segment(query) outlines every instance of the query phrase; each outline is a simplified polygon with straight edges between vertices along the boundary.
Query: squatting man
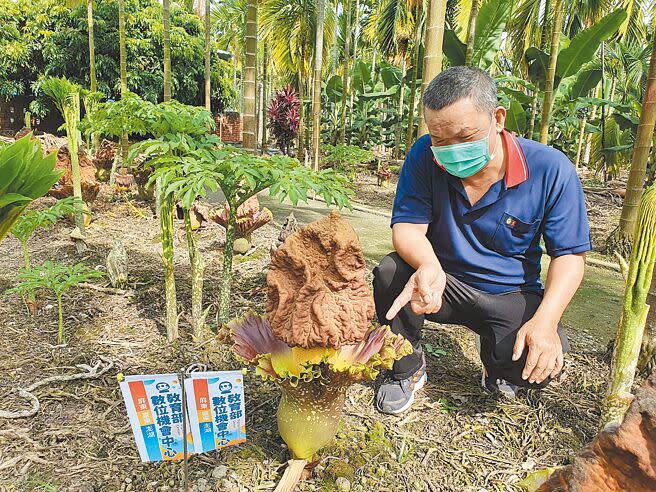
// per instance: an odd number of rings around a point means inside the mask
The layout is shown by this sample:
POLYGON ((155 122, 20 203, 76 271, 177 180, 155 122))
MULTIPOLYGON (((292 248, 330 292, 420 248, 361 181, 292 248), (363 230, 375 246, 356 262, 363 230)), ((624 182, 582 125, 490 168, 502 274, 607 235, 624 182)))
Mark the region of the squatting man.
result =
POLYGON ((518 387, 542 388, 560 373, 569 344, 559 321, 584 277, 585 253, 591 249, 590 233, 582 188, 574 167, 563 153, 540 143, 515 136, 504 129, 506 110, 498 104, 495 81, 481 69, 460 66, 443 71, 426 88, 422 103, 429 133, 416 141, 406 158, 400 175, 391 221, 394 252, 384 258, 374 271, 374 294, 378 319, 411 341, 415 352, 397 361, 385 382, 379 387, 376 402, 379 411, 396 415, 411 407, 415 394, 426 382, 426 364, 420 341, 425 318, 440 323, 464 325, 476 333, 483 370, 482 384, 487 390, 513 397, 518 387), (541 238, 551 259, 544 286, 540 280, 541 238))

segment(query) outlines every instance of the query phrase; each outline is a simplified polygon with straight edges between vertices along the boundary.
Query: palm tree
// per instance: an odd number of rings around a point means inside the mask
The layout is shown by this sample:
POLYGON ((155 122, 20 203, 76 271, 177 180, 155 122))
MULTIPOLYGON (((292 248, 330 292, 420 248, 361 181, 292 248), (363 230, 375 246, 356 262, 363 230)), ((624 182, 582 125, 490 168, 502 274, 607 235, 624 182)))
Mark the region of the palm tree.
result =
MULTIPOLYGON (((127 78, 127 61, 126 38, 126 27, 125 0, 118 0, 118 13, 119 35, 119 59, 120 89, 122 99, 128 91, 127 78)), ((120 147, 121 163, 125 162, 128 152, 128 136, 124 133, 121 137, 120 147)), ((112 187, 115 183, 115 178, 117 159, 115 159, 110 173, 110 184, 112 187)))
POLYGON ((264 41, 263 46, 262 80, 262 99, 263 103, 261 108, 263 124, 262 125, 262 134, 261 145, 262 153, 267 153, 268 149, 267 126, 266 119, 266 115, 269 91, 268 88, 270 80, 269 77, 269 52, 267 43, 264 41))
POLYGON ((344 34, 344 58, 343 81, 343 89, 341 110, 340 117, 340 125, 339 140, 342 145, 345 145, 346 123, 346 106, 347 100, 350 90, 350 80, 349 76, 351 68, 350 53, 350 49, 352 13, 352 8, 351 0, 345 0, 343 4, 346 15, 346 28, 344 34))
POLYGON ((619 246, 621 251, 627 251, 631 248, 626 244, 632 241, 637 218, 638 207, 642 194, 648 159, 650 153, 656 120, 656 28, 652 40, 652 50, 648 75, 639 123, 635 140, 634 150, 623 207, 616 236, 616 242, 619 246))
MULTIPOLYGON (((443 55, 443 40, 447 2, 447 0, 439 0, 429 2, 427 17, 427 23, 425 45, 425 53, 423 63, 423 68, 422 87, 421 91, 422 97, 427 85, 442 71, 443 55)), ((425 120, 421 118, 419 119, 418 137, 425 135, 428 131, 425 120)))
POLYGON ((564 18, 564 0, 555 0, 554 11, 554 21, 551 36, 551 43, 548 68, 547 70, 540 130, 540 137, 539 141, 544 144, 547 144, 548 140, 549 122, 554 101, 554 96, 555 74, 558 55, 560 42, 560 37, 562 30, 564 18))
POLYGON ((94 27, 93 14, 93 0, 87 0, 87 13, 88 35, 89 50, 90 82, 90 92, 97 92, 96 68, 95 59, 94 27))
POLYGON ((415 16, 415 33, 413 53, 413 58, 412 77, 410 83, 410 91, 409 110, 406 135, 405 150, 406 154, 410 149, 412 143, 414 132, 414 120, 416 104, 416 82, 419 75, 420 54, 423 35, 423 27, 424 7, 422 1, 415 6, 414 18, 415 16))
POLYGON ((479 0, 472 0, 470 13, 468 23, 466 42, 467 47, 466 50, 465 64, 470 65, 472 60, 474 48, 477 15, 478 15, 479 4, 479 0))
MULTIPOLYGON (((315 0, 264 0, 261 7, 262 23, 262 32, 270 49, 272 62, 277 74, 289 80, 296 85, 299 95, 299 99, 303 102, 311 90, 312 85, 311 70, 311 65, 315 50, 317 22, 317 6, 315 0)), ((324 61, 330 45, 333 41, 334 17, 333 9, 326 9, 323 33, 323 55, 324 61)), ((305 106, 302 102, 301 107, 298 138, 299 144, 297 155, 302 158, 304 153, 307 119, 305 106)))
POLYGON ((214 29, 214 38, 220 48, 229 51, 233 54, 233 88, 237 93, 237 69, 238 65, 245 66, 244 57, 246 37, 246 20, 248 9, 247 0, 222 0, 211 7, 211 24, 214 29))
POLYGON ((163 100, 166 102, 171 100, 171 54, 170 35, 171 31, 170 22, 170 0, 162 0, 163 26, 163 78, 164 76, 163 85, 163 100))
POLYGON ((256 63, 256 55, 258 43, 258 0, 247 0, 246 37, 244 75, 244 108, 243 131, 243 145, 244 149, 255 152, 257 146, 256 127, 257 123, 256 108, 256 80, 257 76, 256 63))
POLYGON ((211 0, 205 0, 205 18, 204 20, 205 36, 204 40, 205 44, 205 69, 204 73, 205 85, 205 106, 208 111, 211 111, 211 14, 211 0))
POLYGON ((405 92, 404 81, 406 77, 409 42, 415 33, 416 19, 412 12, 420 0, 383 0, 384 2, 378 21, 378 43, 382 52, 389 57, 400 61, 401 67, 401 77, 398 106, 397 125, 393 156, 398 159, 400 152, 401 127, 404 113, 404 100, 405 92))
POLYGON ((313 102, 312 106, 313 120, 312 147, 314 169, 317 171, 320 169, 321 121, 321 83, 323 63, 323 44, 325 17, 325 0, 317 0, 317 21, 315 51, 314 84, 313 102))

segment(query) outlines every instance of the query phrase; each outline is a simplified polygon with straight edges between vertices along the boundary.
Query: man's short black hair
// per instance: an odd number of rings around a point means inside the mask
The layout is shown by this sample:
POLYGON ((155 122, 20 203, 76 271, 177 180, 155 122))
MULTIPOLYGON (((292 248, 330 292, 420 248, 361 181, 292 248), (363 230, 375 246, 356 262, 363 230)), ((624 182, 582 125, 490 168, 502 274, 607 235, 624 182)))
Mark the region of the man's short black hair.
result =
POLYGON ((465 98, 471 99, 476 109, 482 112, 491 113, 498 106, 496 84, 488 73, 478 68, 469 66, 455 66, 447 69, 436 76, 427 87, 423 96, 423 105, 427 108, 433 110, 439 110, 465 98))

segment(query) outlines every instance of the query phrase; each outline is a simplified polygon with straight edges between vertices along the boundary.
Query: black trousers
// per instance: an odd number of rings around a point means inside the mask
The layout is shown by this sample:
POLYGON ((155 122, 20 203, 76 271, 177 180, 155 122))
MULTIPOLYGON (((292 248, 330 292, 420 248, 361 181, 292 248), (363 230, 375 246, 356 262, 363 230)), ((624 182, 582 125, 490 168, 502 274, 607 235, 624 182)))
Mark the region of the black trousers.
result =
MULTIPOLYGON (((401 292, 415 270, 396 253, 390 253, 374 270, 374 294, 377 316, 381 324, 390 325, 393 332, 402 335, 412 343, 415 352, 395 362, 391 376, 396 379, 404 379, 411 376, 421 367, 423 357, 421 345, 422 330, 425 318, 438 323, 462 325, 477 333, 481 340, 481 359, 490 377, 504 379, 519 386, 538 388, 546 386, 550 378, 537 385, 521 378, 528 354, 528 346, 518 361, 512 361, 512 355, 517 333, 524 323, 531 319, 542 301, 542 295, 534 292, 522 291, 494 295, 472 288, 448 274, 441 309, 437 313, 425 316, 415 314, 408 303, 391 322, 385 316, 395 299, 401 292)), ((560 325, 558 331, 564 351, 569 351, 569 343, 560 325)))

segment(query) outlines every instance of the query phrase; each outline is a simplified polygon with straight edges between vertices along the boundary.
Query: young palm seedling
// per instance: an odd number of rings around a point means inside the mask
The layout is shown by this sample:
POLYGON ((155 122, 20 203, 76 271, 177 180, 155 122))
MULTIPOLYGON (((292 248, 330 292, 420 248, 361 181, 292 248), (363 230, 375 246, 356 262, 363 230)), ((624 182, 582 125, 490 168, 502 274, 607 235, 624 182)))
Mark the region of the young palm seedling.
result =
POLYGON ((65 293, 71 288, 89 280, 103 276, 103 273, 80 264, 70 266, 46 261, 43 265, 31 268, 22 268, 19 272, 17 279, 19 283, 15 288, 9 290, 8 292, 16 292, 21 294, 32 293, 39 289, 44 289, 52 291, 55 295, 57 300, 58 314, 58 331, 57 344, 66 343, 63 321, 63 311, 62 300, 65 293))

